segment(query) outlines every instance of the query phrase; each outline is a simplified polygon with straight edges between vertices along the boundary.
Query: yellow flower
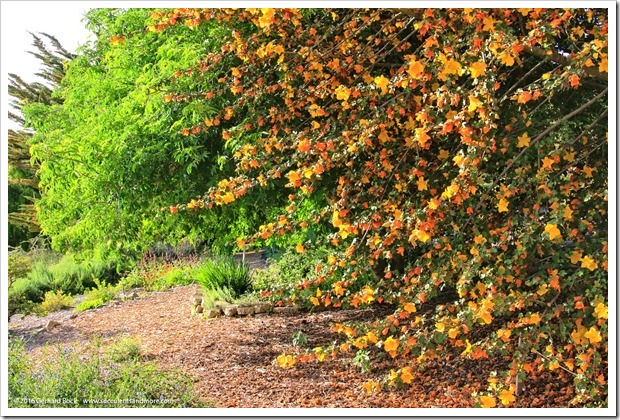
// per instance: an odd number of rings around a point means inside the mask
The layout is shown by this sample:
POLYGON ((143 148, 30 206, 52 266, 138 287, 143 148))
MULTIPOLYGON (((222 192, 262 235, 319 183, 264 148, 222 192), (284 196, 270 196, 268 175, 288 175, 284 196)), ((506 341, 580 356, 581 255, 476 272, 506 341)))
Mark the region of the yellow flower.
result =
POLYGON ((480 396, 480 403, 482 408, 492 408, 496 407, 496 401, 494 397, 490 396, 480 396))
POLYGON ((596 262, 590 257, 588 256, 584 256, 581 261, 582 262, 581 267, 583 268, 587 268, 591 271, 595 270, 598 266, 596 262))
POLYGON ((403 382, 407 384, 409 384, 413 381, 414 377, 409 367, 408 367, 403 368, 403 369, 400 377, 403 382))
POLYGON ((555 240, 556 238, 560 238, 561 240, 562 236, 561 233, 556 224, 548 223, 545 227, 544 231, 548 234, 551 240, 555 240))
POLYGON ((508 50, 505 51, 499 54, 500 61, 505 65, 510 66, 514 65, 514 58, 508 50))
POLYGON ((454 339, 458 336, 459 332, 459 328, 451 328, 448 333, 448 336, 452 339, 454 339))
POLYGON ((408 73, 412 79, 417 79, 420 77, 424 74, 425 66, 420 62, 415 60, 411 62, 408 71, 408 73))
POLYGON ((574 250, 570 257, 570 259, 572 264, 577 264, 582 258, 582 253, 578 250, 574 250))
POLYGON ((492 322, 493 318, 490 312, 486 311, 482 311, 480 314, 480 318, 483 322, 485 324, 489 324, 492 322))
POLYGON ((477 78, 485 73, 486 68, 486 64, 483 62, 480 61, 473 63, 469 68, 471 75, 473 78, 477 78))
POLYGON ((520 136, 518 138, 518 142, 517 146, 521 148, 524 147, 526 147, 530 145, 530 140, 531 140, 527 132, 520 136))
POLYGON ((555 163, 554 159, 553 159, 549 157, 545 157, 544 159, 543 157, 543 164, 542 168, 548 170, 552 170, 553 168, 553 164, 555 163))
POLYGON ((608 319, 608 308, 604 303, 600 302, 595 306, 594 313, 595 316, 600 319, 608 319))
POLYGON ((417 186, 419 191, 427 190, 428 189, 426 180, 424 180, 424 177, 420 177, 419 179, 418 177, 417 186))
POLYGON ((350 89, 343 85, 341 85, 335 90, 336 94, 336 98, 339 100, 347 101, 349 99, 350 95, 350 89))
POLYGON ((382 94, 387 94, 388 92, 389 79, 382 75, 374 78, 374 82, 378 88, 380 88, 382 92, 382 94))
POLYGON ((445 74, 455 74, 460 75, 462 72, 461 64, 453 59, 450 59, 446 61, 443 72, 445 74))
POLYGON ((537 294, 541 296, 545 295, 548 291, 548 289, 547 284, 542 284, 539 289, 538 288, 537 294))
POLYGON ((409 313, 413 313, 417 311, 415 304, 408 302, 403 307, 404 310, 409 313))
POLYGON ((532 324, 536 324, 540 323, 541 319, 540 315, 537 313, 533 313, 529 318, 529 323, 532 324))
POLYGON ((591 344, 596 344, 602 341, 602 338, 598 329, 597 329, 593 326, 585 333, 584 337, 588 339, 589 340, 591 344))
POLYGON ((384 343, 384 347, 385 351, 389 352, 394 351, 399 347, 399 340, 394 338, 395 337, 391 336, 386 339, 384 343))
POLYGON ((512 389, 508 390, 503 390, 499 395, 499 399, 501 400, 502 404, 506 406, 513 402, 517 401, 516 400, 512 389))
POLYGON ((498 212, 508 212, 508 206, 509 202, 504 198, 501 198, 498 203, 497 208, 498 206, 498 212))
POLYGON ((374 381, 367 381, 363 386, 364 391, 367 393, 380 392, 381 390, 381 386, 378 382, 374 381))
POLYGON ((287 368, 291 367, 295 365, 295 360, 292 355, 290 355, 282 354, 277 357, 276 360, 279 366, 283 368, 287 368))

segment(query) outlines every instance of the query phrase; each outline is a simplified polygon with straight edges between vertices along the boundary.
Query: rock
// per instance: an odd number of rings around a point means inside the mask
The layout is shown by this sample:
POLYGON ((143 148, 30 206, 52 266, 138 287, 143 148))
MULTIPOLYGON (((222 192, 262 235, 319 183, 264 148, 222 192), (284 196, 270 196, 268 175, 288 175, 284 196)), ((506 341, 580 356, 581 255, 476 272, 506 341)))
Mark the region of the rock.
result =
POLYGON ((217 309, 223 310, 226 306, 227 307, 231 306, 231 304, 225 301, 217 301, 212 305, 217 309))
POLYGON ((273 312, 277 314, 286 315, 295 315, 299 313, 299 308, 297 307, 292 306, 288 306, 286 307, 277 307, 273 308, 273 312))
POLYGON ((122 304, 122 302, 119 298, 115 298, 109 302, 108 306, 117 306, 122 304))
POLYGON ((273 306, 269 303, 259 303, 254 306, 254 312, 255 314, 266 313, 270 312, 273 308, 273 306))
POLYGON ((203 313, 204 309, 201 305, 197 305, 195 309, 196 313, 203 313))
POLYGON ((44 328, 48 332, 53 330, 54 328, 59 327, 61 326, 60 322, 53 320, 48 320, 44 328))
POLYGON ((248 306, 250 307, 237 307, 237 314, 240 315, 246 316, 253 315, 254 313, 254 307, 252 306, 248 306))
POLYGON ((222 308, 222 311, 225 316, 230 316, 228 317, 235 316, 237 313, 237 308, 233 306, 229 306, 222 308))
POLYGON ((206 318, 215 318, 219 316, 220 314, 220 310, 216 309, 208 309, 203 312, 203 316, 206 318))
POLYGON ((137 292, 134 291, 134 292, 127 294, 122 295, 122 298, 125 300, 133 300, 138 298, 139 297, 137 292))
POLYGON ((191 302, 193 306, 196 306, 201 305, 202 301, 202 293, 195 293, 190 299, 190 304, 191 302))

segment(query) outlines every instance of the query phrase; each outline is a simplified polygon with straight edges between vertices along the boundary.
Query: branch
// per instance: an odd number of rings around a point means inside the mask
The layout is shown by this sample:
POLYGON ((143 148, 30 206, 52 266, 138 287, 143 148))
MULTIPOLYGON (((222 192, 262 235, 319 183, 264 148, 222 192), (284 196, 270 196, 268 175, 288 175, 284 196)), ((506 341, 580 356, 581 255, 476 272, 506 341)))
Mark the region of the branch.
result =
POLYGON ((502 102, 508 98, 508 97, 521 83, 523 81, 539 67, 548 61, 548 57, 545 57, 544 59, 537 64, 531 69, 514 84, 504 95, 500 101, 501 102, 502 102))
MULTIPOLYGON (((532 352, 545 359, 548 361, 552 361, 551 359, 539 352, 536 349, 532 349, 532 352)), ((577 374, 564 367, 560 365, 559 364, 559 368, 574 376, 577 376, 577 374)))
MULTIPOLYGON (((534 139, 530 143, 528 147, 523 148, 521 152, 508 164, 504 170, 495 180, 489 189, 490 192, 506 174, 525 152, 532 148, 537 142, 564 122, 570 119, 574 116, 580 113, 595 103, 608 93, 608 87, 595 97, 575 110, 566 115, 551 125, 534 139)), ((471 216, 466 222, 463 227, 463 232, 473 218, 477 211, 488 196, 486 197, 482 197, 471 216)))
MULTIPOLYGON (((531 55, 541 58, 547 58, 563 66, 567 66, 575 64, 569 58, 557 52, 549 51, 543 49, 538 47, 530 46, 524 46, 524 52, 531 55)), ((582 66, 581 68, 587 75, 603 80, 607 80, 608 78, 607 72, 601 72, 595 67, 586 67, 582 66)))

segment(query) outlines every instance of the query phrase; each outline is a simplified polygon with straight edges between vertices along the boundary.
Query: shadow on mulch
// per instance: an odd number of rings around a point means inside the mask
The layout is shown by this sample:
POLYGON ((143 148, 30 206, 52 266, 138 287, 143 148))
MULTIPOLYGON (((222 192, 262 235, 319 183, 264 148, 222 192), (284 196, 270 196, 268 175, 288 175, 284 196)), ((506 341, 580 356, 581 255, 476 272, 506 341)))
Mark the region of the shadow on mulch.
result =
POLYGON ((87 333, 81 330, 65 325, 60 326, 48 331, 40 327, 16 328, 9 330, 9 339, 19 339, 23 341, 27 351, 32 351, 46 346, 69 345, 73 344, 77 341, 82 341, 89 340, 96 336, 100 337, 104 339, 111 338, 124 333, 120 330, 100 332, 87 333))

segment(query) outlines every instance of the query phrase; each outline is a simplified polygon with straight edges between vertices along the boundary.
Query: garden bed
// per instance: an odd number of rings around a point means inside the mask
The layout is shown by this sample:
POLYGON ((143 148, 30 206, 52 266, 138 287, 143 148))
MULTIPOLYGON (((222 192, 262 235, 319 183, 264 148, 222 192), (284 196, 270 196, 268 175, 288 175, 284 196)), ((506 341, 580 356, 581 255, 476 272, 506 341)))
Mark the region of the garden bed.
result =
MULTIPOLYGON (((300 363, 289 369, 280 368, 274 361, 278 355, 331 344, 340 338, 330 328, 335 323, 356 320, 367 321, 385 316, 378 308, 300 313, 296 315, 263 314, 234 318, 224 317, 212 319, 192 315, 189 300, 198 290, 198 286, 182 286, 159 292, 153 292, 137 299, 84 312, 72 319, 69 310, 51 314, 34 322, 29 318, 20 321, 12 320, 9 325, 11 335, 25 337, 27 347, 35 356, 42 353, 45 346, 52 344, 74 348, 85 344, 96 334, 105 342, 111 342, 121 336, 134 336, 141 342, 143 355, 156 361, 164 369, 180 368, 194 378, 196 390, 204 400, 220 407, 471 407, 475 404, 470 393, 486 389, 489 372, 505 368, 505 361, 498 359, 465 360, 458 357, 431 363, 408 387, 369 394, 363 391, 363 384, 369 380, 379 381, 388 376, 393 360, 374 360, 371 372, 363 373, 351 361, 350 357, 340 356, 331 361, 300 363), (292 337, 301 331, 307 339, 303 347, 293 345, 292 337), (48 319, 59 319, 60 325, 49 331, 41 328, 48 319)), ((561 370, 553 372, 544 372, 527 383, 515 406, 532 407, 566 407, 571 398, 571 378, 561 370)))

